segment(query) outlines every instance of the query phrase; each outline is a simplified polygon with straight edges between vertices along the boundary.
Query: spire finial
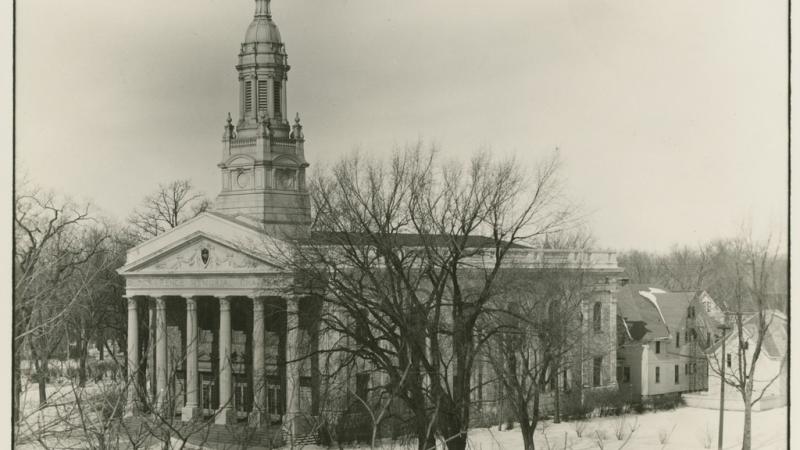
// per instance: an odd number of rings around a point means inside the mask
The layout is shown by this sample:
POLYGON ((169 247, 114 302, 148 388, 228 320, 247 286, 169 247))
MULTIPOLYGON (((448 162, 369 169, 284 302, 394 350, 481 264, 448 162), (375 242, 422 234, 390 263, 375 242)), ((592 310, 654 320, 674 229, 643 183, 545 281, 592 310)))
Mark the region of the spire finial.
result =
POLYGON ((270 4, 270 0, 256 0, 256 4, 255 17, 262 17, 271 18, 270 4))

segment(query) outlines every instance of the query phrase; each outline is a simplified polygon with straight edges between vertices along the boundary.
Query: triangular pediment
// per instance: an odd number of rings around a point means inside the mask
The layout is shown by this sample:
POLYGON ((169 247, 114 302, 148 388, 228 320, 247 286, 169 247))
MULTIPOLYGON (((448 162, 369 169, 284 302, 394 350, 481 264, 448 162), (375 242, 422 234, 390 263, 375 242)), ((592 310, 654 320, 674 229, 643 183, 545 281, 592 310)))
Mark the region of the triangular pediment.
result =
POLYGON ((204 235, 198 234, 186 242, 158 255, 136 263, 129 267, 125 267, 124 274, 134 274, 217 273, 254 273, 274 272, 278 271, 278 266, 267 259, 242 250, 231 244, 204 235))
POLYGON ((232 219, 228 219, 215 214, 203 214, 183 224, 128 251, 126 265, 119 269, 121 275, 224 273, 274 273, 280 271, 281 264, 275 261, 276 257, 268 256, 275 251, 277 241, 260 231, 232 219))

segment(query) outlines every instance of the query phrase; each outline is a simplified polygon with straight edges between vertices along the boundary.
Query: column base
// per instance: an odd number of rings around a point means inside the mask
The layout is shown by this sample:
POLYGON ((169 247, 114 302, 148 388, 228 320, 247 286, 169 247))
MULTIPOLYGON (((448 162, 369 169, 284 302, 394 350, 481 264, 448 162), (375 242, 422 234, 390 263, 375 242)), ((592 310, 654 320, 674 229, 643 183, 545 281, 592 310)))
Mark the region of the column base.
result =
POLYGON ((296 436, 308 433, 312 430, 313 426, 309 421, 309 417, 299 413, 292 414, 285 414, 282 418, 283 429, 287 432, 287 434, 293 438, 296 436))
POLYGON ((183 422, 187 422, 191 421, 200 417, 200 409, 194 405, 194 407, 190 406, 185 406, 181 411, 181 418, 183 422))
POLYGON ((226 425, 236 424, 236 412, 231 408, 224 408, 217 411, 215 418, 215 424, 226 425))
POLYGON ((267 424, 268 420, 268 414, 258 411, 253 411, 248 414, 248 422, 250 426, 255 427, 261 427, 267 424))

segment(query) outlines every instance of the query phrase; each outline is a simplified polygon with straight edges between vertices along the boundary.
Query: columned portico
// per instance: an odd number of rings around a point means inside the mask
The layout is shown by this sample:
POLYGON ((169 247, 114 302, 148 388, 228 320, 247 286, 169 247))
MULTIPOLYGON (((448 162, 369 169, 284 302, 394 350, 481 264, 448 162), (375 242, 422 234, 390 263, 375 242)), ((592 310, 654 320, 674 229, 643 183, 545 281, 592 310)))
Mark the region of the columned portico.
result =
MULTIPOLYGON (((311 410, 320 390, 309 389, 308 380, 319 383, 318 364, 301 364, 311 345, 308 341, 318 338, 311 320, 300 320, 297 312, 307 313, 301 298, 292 296, 295 276, 276 251, 284 238, 306 232, 311 222, 310 198, 305 181, 306 163, 303 128, 297 115, 291 124, 286 97, 289 67, 285 48, 269 8, 269 0, 255 0, 255 12, 240 49, 237 69, 240 86, 239 121, 229 116, 224 127, 219 165, 222 185, 213 208, 128 250, 125 264, 118 272, 125 277, 129 306, 146 300, 150 309, 147 313, 129 309, 129 354, 139 355, 137 336, 147 337, 147 364, 139 371, 139 356, 132 356, 129 370, 131 375, 143 373, 147 376, 147 398, 160 413, 179 412, 182 421, 211 418, 220 425, 244 421, 256 426, 272 425, 283 419, 285 429, 295 433, 305 428, 296 420, 311 410), (140 331, 133 328, 136 323, 144 325, 140 331)), ((138 394, 131 384, 127 409, 133 413, 138 394)))

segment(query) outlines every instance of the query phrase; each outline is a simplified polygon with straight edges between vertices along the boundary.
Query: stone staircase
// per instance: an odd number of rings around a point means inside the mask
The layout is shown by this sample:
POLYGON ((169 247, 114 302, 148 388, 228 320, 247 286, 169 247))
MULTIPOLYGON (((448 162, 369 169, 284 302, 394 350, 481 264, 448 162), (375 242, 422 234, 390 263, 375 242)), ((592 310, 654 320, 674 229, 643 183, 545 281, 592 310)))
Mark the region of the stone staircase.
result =
MULTIPOLYGON (((288 441, 285 437, 282 429, 278 425, 260 428, 249 427, 245 423, 233 425, 219 425, 211 423, 200 424, 196 423, 190 424, 182 423, 179 418, 169 427, 155 423, 147 417, 138 416, 123 419, 119 430, 122 443, 133 441, 137 443, 128 448, 148 448, 161 442, 155 437, 161 434, 160 429, 170 434, 178 434, 188 437, 187 448, 194 449, 236 449, 247 448, 253 450, 265 450, 280 447, 288 441)), ((305 443, 295 445, 309 445, 305 443)), ((306 439, 310 439, 305 436, 300 436, 306 439)))
MULTIPOLYGON (((299 447, 307 445, 317 445, 319 442, 319 435, 318 430, 310 433, 302 434, 295 436, 293 443, 293 447, 299 447)), ((286 436, 284 441, 288 442, 290 437, 286 436)))

